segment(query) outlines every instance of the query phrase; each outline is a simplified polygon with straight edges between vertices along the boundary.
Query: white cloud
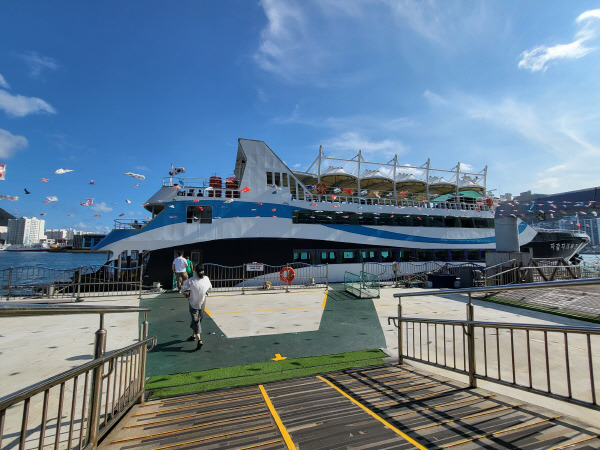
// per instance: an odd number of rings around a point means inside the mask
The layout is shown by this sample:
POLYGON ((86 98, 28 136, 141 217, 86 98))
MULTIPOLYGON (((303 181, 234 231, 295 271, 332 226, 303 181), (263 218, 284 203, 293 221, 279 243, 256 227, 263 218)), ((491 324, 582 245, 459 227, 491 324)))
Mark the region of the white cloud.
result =
POLYGON ((0 129, 0 158, 9 158, 17 151, 26 147, 27 147, 28 143, 27 139, 24 137, 11 134, 10 132, 6 130, 0 129))
POLYGON ((30 75, 34 78, 39 77, 43 69, 55 70, 58 69, 59 65, 57 61, 49 57, 39 55, 35 52, 31 52, 20 56, 25 60, 29 67, 30 71, 30 75))
POLYGON ((0 87, 3 88, 7 89, 11 87, 9 85, 8 83, 2 75, 0 73, 0 87))
POLYGON ((402 142, 393 139, 373 140, 366 137, 357 132, 345 132, 340 135, 330 138, 323 143, 323 149, 330 157, 332 152, 339 154, 343 153, 346 158, 355 156, 361 149, 364 158, 374 161, 384 162, 381 160, 392 158, 396 154, 405 153, 406 149, 402 142))
POLYGON ((598 22, 600 19, 600 9, 589 10, 581 14, 575 21, 580 27, 576 33, 574 41, 566 44, 559 44, 549 47, 541 45, 525 51, 521 53, 521 59, 518 64, 518 68, 523 68, 533 72, 546 70, 549 62, 561 59, 577 59, 586 55, 595 50, 595 48, 587 46, 588 42, 593 40, 597 37, 598 31, 598 22))
POLYGON ((429 90, 425 90, 423 94, 423 95, 428 102, 435 106, 440 106, 448 104, 448 101, 441 96, 429 90))
POLYGON ((113 208, 109 206, 104 202, 100 202, 95 204, 90 208, 93 210, 99 212, 107 213, 113 211, 113 208))
POLYGON ((13 95, 4 90, 0 90, 0 109, 2 109, 9 115, 20 117, 30 114, 44 112, 53 114, 56 113, 55 109, 49 104, 40 98, 17 95, 13 95))

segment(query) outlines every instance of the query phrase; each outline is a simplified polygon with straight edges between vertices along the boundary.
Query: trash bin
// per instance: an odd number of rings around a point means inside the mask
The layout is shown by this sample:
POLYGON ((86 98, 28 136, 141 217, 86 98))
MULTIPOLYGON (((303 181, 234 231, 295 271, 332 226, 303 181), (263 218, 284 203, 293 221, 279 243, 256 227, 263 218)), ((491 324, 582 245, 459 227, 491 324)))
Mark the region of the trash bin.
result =
POLYGON ((432 285, 432 288, 440 289, 441 288, 453 288, 456 277, 455 275, 447 274, 428 274, 428 281, 430 281, 432 285))

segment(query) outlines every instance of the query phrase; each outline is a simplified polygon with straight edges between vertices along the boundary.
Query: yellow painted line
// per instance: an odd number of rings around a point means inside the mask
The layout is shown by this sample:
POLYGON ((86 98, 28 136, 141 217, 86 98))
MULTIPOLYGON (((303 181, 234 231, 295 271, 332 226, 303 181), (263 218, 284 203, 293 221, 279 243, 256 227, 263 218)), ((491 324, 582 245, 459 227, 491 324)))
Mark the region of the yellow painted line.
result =
POLYGON ((343 391, 336 386, 332 383, 321 376, 317 376, 317 378, 323 381, 368 413, 370 415, 395 432, 408 442, 412 444, 416 447, 422 450, 429 450, 410 437, 387 421, 343 391))
POLYGON ((546 422, 560 418, 562 416, 556 416, 533 422, 516 426, 495 432, 481 435, 471 438, 463 440, 453 443, 441 446, 441 448, 448 448, 477 440, 506 433, 537 425, 546 422))
POLYGON ((482 416, 499 412, 507 410, 514 409, 523 405, 524 404, 517 404, 519 405, 510 406, 499 408, 484 412, 474 414, 447 420, 419 427, 412 429, 415 431, 440 426, 444 424, 455 422, 482 416))
POLYGON ((324 297, 323 303, 322 304, 322 308, 325 308, 327 299, 328 292, 326 290, 324 297))
POLYGON ((284 440, 286 444, 288 449, 295 450, 296 448, 290 436, 282 422, 262 384, 258 386, 264 398, 266 404, 270 411, 272 416, 275 421, 284 440))
POLYGON ((241 311, 223 312, 210 314, 213 315, 218 315, 239 314, 243 314, 263 312, 275 312, 279 311, 300 310, 317 309, 321 309, 320 305, 319 307, 311 307, 293 308, 271 309, 259 310, 241 311))
POLYGON ((600 437, 600 435, 593 435, 576 441, 572 441, 567 443, 561 444, 561 445, 549 448, 548 450, 556 450, 560 449, 576 444, 590 440, 600 437))
POLYGON ((266 425, 268 426, 263 426, 227 433, 207 437, 185 442, 159 447, 153 450, 162 450, 193 444, 199 442, 226 437, 254 431, 267 428, 272 428, 274 425, 266 425))
POLYGON ((208 311, 210 310, 207 310, 206 307, 204 311, 209 315, 210 315, 212 314, 208 311))

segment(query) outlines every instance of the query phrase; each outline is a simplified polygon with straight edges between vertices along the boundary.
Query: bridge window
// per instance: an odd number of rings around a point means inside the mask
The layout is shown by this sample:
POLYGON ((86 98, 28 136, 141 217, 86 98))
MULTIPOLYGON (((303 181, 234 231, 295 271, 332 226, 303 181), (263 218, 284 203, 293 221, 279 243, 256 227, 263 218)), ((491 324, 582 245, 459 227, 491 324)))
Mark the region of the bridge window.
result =
POLYGON ((212 223, 212 206, 196 205, 188 205, 186 219, 187 223, 212 223))

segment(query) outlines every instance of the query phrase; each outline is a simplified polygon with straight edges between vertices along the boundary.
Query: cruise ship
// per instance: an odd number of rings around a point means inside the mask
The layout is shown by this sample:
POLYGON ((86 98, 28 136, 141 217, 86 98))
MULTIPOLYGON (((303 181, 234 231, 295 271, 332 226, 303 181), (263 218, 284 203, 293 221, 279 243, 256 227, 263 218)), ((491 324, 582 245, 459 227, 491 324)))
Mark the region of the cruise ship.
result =
MULTIPOLYGON (((366 161, 360 151, 353 159, 327 158, 321 148, 313 164, 305 171, 292 170, 261 140, 239 139, 233 176, 196 178, 184 176, 175 168, 163 180, 160 188, 144 205, 151 219, 117 219, 113 230, 95 246, 93 250, 109 252, 109 262, 119 266, 144 265, 144 285, 159 281, 170 286, 172 276, 171 263, 177 251, 182 251, 195 262, 234 266, 255 262, 275 266, 298 263, 329 264, 329 281, 342 281, 346 270, 357 273, 362 262, 392 264, 396 261, 437 261, 446 263, 483 262, 485 251, 495 250, 494 200, 486 195, 487 168, 475 173, 462 171, 460 162, 455 168, 447 170, 432 168, 429 160, 421 166, 399 165, 397 157, 386 163, 366 161)), ((585 239, 573 241, 569 235, 569 244, 555 243, 552 254, 535 256, 571 257, 586 243, 585 239)), ((542 235, 519 219, 518 228, 520 246, 532 245, 542 235)))

